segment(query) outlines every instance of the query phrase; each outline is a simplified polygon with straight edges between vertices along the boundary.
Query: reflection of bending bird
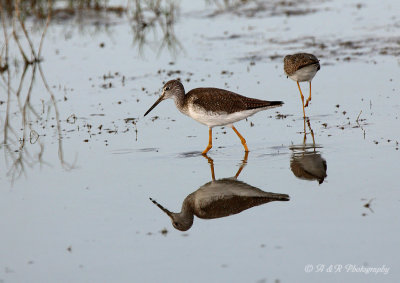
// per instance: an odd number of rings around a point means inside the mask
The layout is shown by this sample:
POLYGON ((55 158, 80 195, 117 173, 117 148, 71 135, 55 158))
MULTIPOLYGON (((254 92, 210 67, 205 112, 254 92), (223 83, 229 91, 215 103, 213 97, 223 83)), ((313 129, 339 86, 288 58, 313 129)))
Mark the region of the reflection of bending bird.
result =
POLYGON ((213 180, 203 185, 197 190, 186 197, 183 202, 181 212, 175 213, 169 211, 154 200, 150 198, 150 200, 170 217, 173 225, 177 230, 185 231, 191 228, 194 220, 194 215, 203 219, 208 219, 219 218, 239 213, 249 208, 273 201, 289 201, 289 196, 285 194, 280 194, 265 192, 257 188, 236 179, 238 175, 243 168, 247 159, 247 153, 243 162, 235 177, 215 180, 214 173, 213 162, 211 158, 207 158, 210 164, 213 180))
POLYGON ((292 171, 295 176, 301 179, 313 181, 311 180, 317 180, 321 184, 327 176, 326 172, 327 170, 327 165, 326 160, 322 158, 318 152, 307 152, 305 151, 301 153, 293 153, 291 160, 290 165, 292 171))
POLYGON ((290 147, 293 152, 290 162, 290 166, 293 173, 296 177, 305 180, 318 180, 319 184, 323 183, 324 180, 327 176, 327 165, 326 160, 322 158, 320 153, 316 149, 314 134, 309 119, 304 119, 304 132, 303 145, 294 146, 290 147), (306 142, 307 137, 306 126, 306 122, 307 124, 313 141, 312 145, 307 145, 306 142), (310 148, 313 151, 309 151, 310 148))

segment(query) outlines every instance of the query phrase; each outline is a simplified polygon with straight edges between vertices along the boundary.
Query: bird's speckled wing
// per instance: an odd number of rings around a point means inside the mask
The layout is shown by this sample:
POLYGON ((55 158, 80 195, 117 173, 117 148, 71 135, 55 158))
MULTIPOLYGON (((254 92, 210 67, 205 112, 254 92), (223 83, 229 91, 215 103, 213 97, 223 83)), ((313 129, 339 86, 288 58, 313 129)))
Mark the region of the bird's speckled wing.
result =
POLYGON ((224 112, 229 114, 241 111, 254 109, 261 108, 279 106, 284 103, 280 101, 267 101, 256 99, 246 97, 226 90, 215 88, 197 88, 192 90, 187 93, 187 98, 193 105, 195 107, 203 108, 204 110, 213 112, 222 113, 224 112))

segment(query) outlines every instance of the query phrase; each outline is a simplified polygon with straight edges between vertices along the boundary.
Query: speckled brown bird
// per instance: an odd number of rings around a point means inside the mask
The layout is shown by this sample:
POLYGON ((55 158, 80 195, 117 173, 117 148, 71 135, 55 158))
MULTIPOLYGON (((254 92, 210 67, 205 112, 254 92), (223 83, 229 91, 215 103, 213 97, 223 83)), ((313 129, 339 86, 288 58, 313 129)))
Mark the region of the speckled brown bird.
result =
POLYGON ((260 111, 283 105, 283 101, 267 101, 246 97, 226 90, 215 88, 197 88, 190 91, 186 94, 183 86, 181 82, 177 80, 171 80, 164 85, 162 93, 158 100, 154 103, 144 115, 145 116, 162 101, 169 98, 173 98, 177 108, 180 112, 209 127, 209 142, 207 148, 201 153, 206 154, 212 147, 212 128, 216 126, 221 126, 228 125, 233 129, 240 139, 247 153, 248 148, 245 140, 233 125, 233 123, 246 118, 260 111))
POLYGON ((305 109, 303 108, 308 107, 309 100, 311 102, 311 82, 315 75, 320 69, 320 66, 318 58, 312 54, 304 53, 296 53, 298 54, 288 55, 284 57, 284 70, 287 76, 293 80, 297 82, 301 97, 303 109, 303 115, 305 118, 305 109), (301 90, 299 82, 309 81, 310 94, 304 105, 304 97, 301 90))

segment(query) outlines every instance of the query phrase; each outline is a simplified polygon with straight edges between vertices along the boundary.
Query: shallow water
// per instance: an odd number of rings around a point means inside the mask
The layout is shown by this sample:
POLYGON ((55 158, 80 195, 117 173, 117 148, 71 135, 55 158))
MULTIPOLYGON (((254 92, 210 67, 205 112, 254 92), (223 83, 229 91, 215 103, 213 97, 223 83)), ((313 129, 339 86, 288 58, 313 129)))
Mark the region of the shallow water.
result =
MULTIPOLYGON (((131 23, 126 17, 113 15, 95 21, 89 17, 79 25, 71 21, 52 21, 44 42, 41 67, 55 97, 57 111, 37 72, 30 101, 38 116, 28 109, 25 147, 20 148, 22 116, 15 94, 7 104, 6 81, 1 80, 0 113, 3 137, 5 118, 9 104, 9 122, 16 134, 9 130, 7 143, 0 145, 0 223, 3 228, 0 234, 0 282, 189 282, 399 282, 399 195, 396 177, 400 168, 399 131, 400 50, 398 35, 400 24, 398 1, 370 1, 359 6, 357 1, 302 1, 294 6, 255 7, 253 2, 236 9, 220 10, 214 5, 181 1, 179 18, 173 29, 181 45, 171 52, 166 47, 159 52, 162 30, 158 28, 154 39, 151 32, 140 53, 133 39, 131 23), (200 154, 208 143, 208 129, 178 112, 172 101, 164 101, 147 116, 142 116, 157 98, 164 81, 180 77, 186 90, 201 86, 219 87, 260 99, 285 101, 284 106, 259 113, 235 125, 247 141, 250 151, 247 159, 240 141, 230 128, 215 128, 213 146, 208 156, 213 162, 200 154), (290 201, 275 201, 252 207, 232 216, 205 220, 195 216, 193 224, 185 233, 174 229, 169 218, 148 199, 154 199, 171 212, 179 212, 186 197, 212 180, 212 163, 216 180, 232 177, 244 166, 237 179, 262 191, 290 195, 290 201), (312 83, 313 97, 310 107, 306 109, 310 124, 304 122, 297 85, 283 74, 282 56, 298 50, 312 52, 321 59, 321 68, 312 83), (389 267, 386 273, 368 274, 362 270, 352 269, 350 265, 367 268, 389 267)), ((18 72, 12 73, 12 89, 18 88, 22 72, 20 64, 18 72)), ((23 82, 23 94, 28 91, 33 70, 31 65, 23 82)), ((41 33, 32 31, 33 40, 39 43, 41 33)), ((308 84, 302 83, 303 92, 308 94, 308 84)))

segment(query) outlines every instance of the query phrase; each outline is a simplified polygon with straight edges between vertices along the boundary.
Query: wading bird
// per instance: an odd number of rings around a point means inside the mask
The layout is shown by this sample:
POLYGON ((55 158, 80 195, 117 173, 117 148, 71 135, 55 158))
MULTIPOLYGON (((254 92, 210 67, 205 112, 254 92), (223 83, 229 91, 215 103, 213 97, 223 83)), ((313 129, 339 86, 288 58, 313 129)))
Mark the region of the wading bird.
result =
POLYGON ((267 101, 246 97, 226 90, 215 88, 197 88, 192 90, 185 94, 184 88, 181 82, 177 80, 171 80, 165 84, 161 95, 158 99, 148 110, 144 115, 145 116, 162 101, 169 98, 173 98, 176 106, 180 112, 209 127, 209 141, 208 145, 202 154, 206 154, 212 147, 212 128, 216 126, 222 126, 229 125, 239 137, 246 152, 249 151, 247 146, 246 141, 232 124, 246 118, 260 111, 279 106, 284 103, 280 101, 267 101))

